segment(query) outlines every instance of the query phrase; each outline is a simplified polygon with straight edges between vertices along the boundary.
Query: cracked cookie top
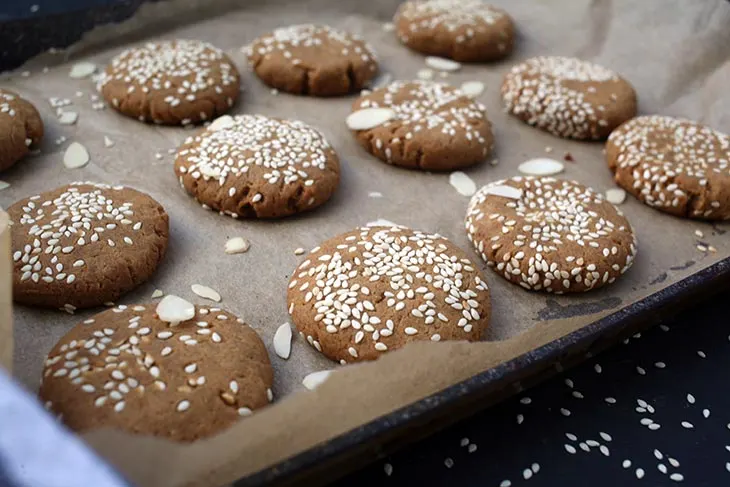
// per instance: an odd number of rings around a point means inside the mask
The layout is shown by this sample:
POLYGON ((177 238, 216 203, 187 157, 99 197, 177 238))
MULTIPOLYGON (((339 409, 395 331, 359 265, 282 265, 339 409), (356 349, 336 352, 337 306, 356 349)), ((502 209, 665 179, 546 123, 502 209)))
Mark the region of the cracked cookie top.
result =
POLYGON ((606 159, 618 184, 648 205, 674 215, 707 220, 730 220, 730 137, 705 125, 685 119, 654 115, 637 117, 625 123, 612 132, 606 144, 606 159))
POLYGON ((459 90, 446 84, 428 81, 397 81, 362 96, 353 103, 353 112, 369 108, 389 108, 395 115, 389 120, 370 129, 353 131, 359 142, 371 153, 387 163, 405 167, 427 170, 449 170, 469 166, 484 160, 492 152, 493 140, 490 122, 487 118, 485 107, 459 90))
POLYGON ((323 25, 304 24, 280 28, 257 39, 244 49, 255 72, 262 81, 273 88, 290 93, 317 96, 328 96, 341 95, 360 90, 377 74, 378 64, 375 52, 367 43, 358 36, 323 25))
POLYGON ((76 325, 53 347, 45 361, 39 396, 49 410, 59 416, 60 420, 76 432, 108 427, 139 434, 159 436, 178 441, 191 441, 217 433, 272 401, 273 373, 265 346, 256 332, 241 319, 219 308, 196 305, 192 319, 172 325, 159 319, 154 304, 129 306, 121 305, 98 314, 76 325))
POLYGON ((489 324, 491 308, 489 289, 478 268, 461 249, 444 237, 396 225, 358 228, 325 241, 309 253, 293 274, 289 284, 288 299, 289 311, 294 323, 310 345, 331 359, 345 363, 376 359, 384 352, 400 348, 413 341, 480 340, 489 324))
POLYGON ((175 161, 175 171, 182 186, 205 207, 236 218, 268 218, 285 216, 313 209, 328 200, 338 186, 340 168, 337 154, 320 132, 300 121, 282 120, 259 115, 238 115, 234 117, 223 116, 196 135, 188 138, 179 149, 175 161))
POLYGON ((227 111, 235 102, 239 95, 240 83, 239 73, 230 58, 219 49, 208 43, 195 40, 174 40, 153 42, 125 50, 113 59, 98 81, 97 88, 108 103, 119 112, 144 122, 175 125, 180 124, 184 125, 211 120, 227 111))
POLYGON ((71 312, 77 308, 97 306, 115 300, 149 278, 163 257, 167 247, 169 231, 169 219, 163 207, 148 195, 127 187, 90 183, 73 183, 22 200, 12 205, 8 210, 12 223, 13 292, 15 300, 23 304, 61 308, 71 312))

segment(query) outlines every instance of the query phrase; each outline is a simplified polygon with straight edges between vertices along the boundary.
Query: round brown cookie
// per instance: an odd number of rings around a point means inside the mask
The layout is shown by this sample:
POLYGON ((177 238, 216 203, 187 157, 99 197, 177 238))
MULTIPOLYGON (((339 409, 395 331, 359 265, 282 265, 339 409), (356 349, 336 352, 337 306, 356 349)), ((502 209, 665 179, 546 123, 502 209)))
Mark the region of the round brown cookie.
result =
POLYGON ((0 171, 7 169, 29 153, 32 148, 39 144, 43 136, 44 128, 42 120, 36 108, 29 102, 10 90, 0 89, 0 171))
POLYGON ((649 206, 674 215, 691 218, 711 220, 730 220, 730 137, 694 121, 664 116, 641 116, 628 121, 611 133, 606 145, 606 159, 618 184, 649 206))
POLYGON ((323 25, 304 24, 280 28, 255 40, 246 50, 250 62, 258 77, 269 86, 289 93, 320 96, 328 96, 341 95, 360 90, 377 74, 378 66, 376 54, 370 46, 358 36, 323 25))
POLYGON ((192 441, 220 432, 251 412, 268 404, 272 397, 273 373, 265 346, 254 330, 232 314, 218 308, 196 307, 194 319, 171 326, 157 317, 154 304, 133 306, 121 306, 103 312, 75 326, 53 348, 46 359, 39 396, 49 410, 58 415, 69 428, 79 432, 105 427, 118 429, 138 434, 160 436, 176 441, 192 441))
POLYGON ((222 117, 195 136, 188 138, 178 151, 175 163, 175 171, 183 187, 205 207, 233 217, 269 218, 286 216, 315 208, 328 200, 337 188, 339 181, 339 160, 336 153, 319 131, 301 122, 269 118, 261 115, 238 115, 222 117))
POLYGON ((7 210, 13 223, 11 231, 13 255, 13 292, 15 301, 29 305, 63 308, 70 310, 95 306, 115 300, 149 278, 161 260, 167 248, 169 223, 168 216, 161 205, 149 196, 130 188, 91 183, 73 183, 17 202, 7 210))
POLYGON ((501 90, 505 110, 527 123, 558 136, 569 138, 597 140, 606 138, 614 128, 635 115, 637 110, 636 94, 632 86, 615 72, 593 63, 573 58, 554 56, 532 58, 516 65, 505 75, 501 90))
POLYGON ((387 163, 405 167, 426 170, 449 170, 466 167, 484 160, 493 149, 493 137, 490 124, 483 105, 467 96, 457 89, 441 83, 427 81, 397 82, 364 95, 353 103, 353 112, 370 108, 389 108, 395 113, 392 119, 372 128, 354 131, 356 138, 369 152, 387 163))
POLYGON ((359 228, 328 240, 314 249, 298 267, 289 283, 288 300, 290 314, 294 323, 309 343, 326 356, 343 363, 377 359, 383 352, 400 348, 411 341, 479 340, 488 326, 491 308, 489 291, 478 270, 464 252, 445 238, 435 234, 428 234, 400 226, 359 228))
POLYGON ((219 49, 205 42, 194 40, 174 40, 148 43, 142 46, 127 49, 112 60, 98 81, 97 87, 107 102, 124 115, 136 118, 140 121, 174 125, 179 124, 185 125, 210 120, 226 112, 235 102, 239 94, 240 82, 239 73, 230 58, 219 49))
POLYGON ((506 56, 512 51, 514 40, 514 27, 512 19, 503 10, 493 7, 481 0, 429 0, 425 1, 405 1, 399 8, 394 19, 399 39, 410 48, 421 53, 450 58, 459 61, 470 62, 491 61, 500 59, 506 56))
POLYGON ((543 178, 514 177, 487 185, 474 195, 469 205, 466 217, 466 229, 470 240, 487 264, 506 279, 529 290, 565 293, 588 291, 612 282, 631 267, 636 254, 636 238, 629 222, 617 208, 591 189, 573 181, 565 181, 547 177, 543 178))

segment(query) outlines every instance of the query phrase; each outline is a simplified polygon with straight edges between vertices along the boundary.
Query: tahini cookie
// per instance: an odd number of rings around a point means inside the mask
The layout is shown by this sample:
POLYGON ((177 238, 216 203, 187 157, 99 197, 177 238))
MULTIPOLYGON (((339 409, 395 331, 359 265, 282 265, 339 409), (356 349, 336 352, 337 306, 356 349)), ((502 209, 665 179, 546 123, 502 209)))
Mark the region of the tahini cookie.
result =
POLYGON ((238 98, 240 86, 239 73, 230 58, 219 49, 208 43, 195 40, 173 40, 152 42, 126 50, 113 59, 99 79, 97 87, 107 102, 119 112, 144 122, 173 125, 198 123, 213 119, 229 110, 238 98))
POLYGON ((304 24, 280 28, 257 39, 245 49, 254 71, 263 82, 276 89, 295 94, 319 96, 328 96, 341 95, 358 91, 374 78, 378 70, 377 56, 372 48, 360 37, 325 25, 304 24))
POLYGON ((491 153, 493 146, 493 137, 490 123, 484 106, 457 89, 445 84, 429 81, 396 81, 387 86, 361 96, 353 103, 353 113, 348 117, 347 124, 363 147, 378 158, 390 164, 415 169, 444 171, 470 166, 482 161, 491 153), (352 121, 366 123, 358 125, 352 121))
POLYGON ((345 363, 377 359, 383 352, 400 348, 410 341, 479 340, 488 326, 491 306, 489 290, 477 267, 462 250, 443 237, 399 226, 358 228, 328 240, 312 250, 298 267, 290 280, 288 294, 289 311, 295 325, 310 344, 327 357, 345 363))
POLYGON ((15 202, 8 210, 12 225, 13 292, 15 301, 27 305, 72 309, 97 306, 115 300, 150 277, 163 257, 167 248, 169 229, 168 216, 162 206, 148 195, 127 187, 90 183, 74 183, 15 202))
POLYGON ((531 125, 561 137, 586 140, 596 140, 605 139, 613 129, 636 114, 637 108, 636 94, 632 86, 615 72, 594 63, 573 58, 556 56, 543 56, 529 59, 512 67, 503 80, 501 94, 506 111, 531 125))
POLYGON ((37 146, 43 137, 44 129, 42 120, 36 108, 29 102, 10 90, 0 89, 0 171, 7 169, 13 165, 29 153, 31 149, 37 146))
POLYGON ((115 428, 133 433, 163 437, 176 441, 192 441, 217 433, 270 402, 273 373, 265 347, 257 333, 240 319, 223 309, 191 305, 190 319, 173 325, 160 319, 154 305, 120 306, 100 313, 74 327, 53 348, 46 358, 39 395, 50 411, 58 415, 69 428, 81 432, 103 427, 115 428))
POLYGON ((514 40, 514 28, 513 21, 505 11, 492 6, 481 0, 430 0, 426 1, 407 1, 401 4, 394 18, 398 37, 403 43, 412 49, 421 53, 443 57, 465 62, 484 62, 497 60, 505 57, 512 51, 514 40))
POLYGON ((617 183, 647 205, 677 216, 709 220, 730 220, 730 137, 705 125, 685 119, 654 115, 637 117, 627 122, 611 133, 606 145, 606 159, 617 183))
POLYGON ((488 265, 504 278, 529 290, 551 292, 560 294, 588 291, 613 282, 631 267, 637 251, 636 237, 630 224, 617 208, 591 189, 575 182, 550 178, 514 177, 487 185, 474 195, 469 205, 465 223, 468 236, 475 248, 488 265))
POLYGON ((299 121, 281 120, 258 115, 223 116, 196 135, 188 138, 178 151, 175 162, 175 171, 182 186, 205 207, 236 218, 270 218, 286 216, 316 208, 328 200, 337 188, 339 181, 339 160, 334 150, 319 131, 299 121))

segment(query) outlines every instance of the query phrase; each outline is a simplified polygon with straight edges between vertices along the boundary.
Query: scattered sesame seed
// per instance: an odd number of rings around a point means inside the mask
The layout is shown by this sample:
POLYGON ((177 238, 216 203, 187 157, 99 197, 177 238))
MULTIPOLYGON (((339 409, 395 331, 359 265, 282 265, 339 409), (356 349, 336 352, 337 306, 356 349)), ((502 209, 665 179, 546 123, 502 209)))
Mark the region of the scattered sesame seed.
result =
POLYGON ((386 476, 391 476, 393 472, 393 466, 389 463, 385 463, 384 466, 384 472, 386 476))
POLYGON ((641 468, 637 468, 635 472, 637 479, 641 479, 644 477, 645 473, 643 469, 641 468))
POLYGON ((448 457, 444 460, 444 463, 445 467, 450 469, 451 468, 454 466, 454 462, 452 458, 448 457))
POLYGON ((525 480, 529 480, 533 475, 533 471, 529 468, 527 468, 523 470, 523 477, 525 480))
POLYGON ((693 427, 695 426, 691 423, 687 421, 682 421, 681 424, 684 428, 689 429, 695 428, 693 427))
POLYGON ((632 463, 629 459, 625 459, 624 461, 623 459, 622 466, 625 470, 626 469, 631 467, 632 463))
POLYGON ((567 452, 571 454, 575 454, 577 451, 575 447, 569 444, 564 444, 564 447, 567 452))

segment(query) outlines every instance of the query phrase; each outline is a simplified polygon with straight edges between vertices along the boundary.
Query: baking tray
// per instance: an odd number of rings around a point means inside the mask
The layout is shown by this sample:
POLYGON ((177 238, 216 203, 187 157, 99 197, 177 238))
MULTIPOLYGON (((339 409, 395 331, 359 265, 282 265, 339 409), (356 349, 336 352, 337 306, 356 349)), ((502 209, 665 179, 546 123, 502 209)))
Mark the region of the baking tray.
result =
MULTIPOLYGON (((320 484, 344 474, 405 443, 444 426, 518 391, 522 388, 555 372, 557 366, 567 366, 585 358, 588 352, 593 353, 683 307, 689 306, 730 282, 730 257, 718 261, 699 271, 608 314, 600 303, 577 301, 583 314, 596 313, 596 319, 578 329, 460 382, 361 425, 258 472, 239 479, 237 485, 265 485, 320 484)), ((44 44, 26 52, 39 52, 51 46, 59 47, 71 43, 79 36, 60 33, 58 41, 50 34, 58 31, 48 26, 63 26, 79 18, 79 9, 69 13, 57 12, 41 19, 23 18, 22 22, 37 22, 46 35, 44 44)), ((132 14, 142 1, 83 1, 97 4, 87 9, 102 23, 121 20, 132 14)), ((519 129, 530 137, 559 146, 561 141, 521 125, 519 129)), ((393 4, 384 9, 382 2, 373 2, 373 14, 380 20, 387 20, 394 10, 393 4)), ((589 46, 573 54, 595 58, 600 52, 589 46)), ((385 170, 377 161, 367 160, 368 168, 375 175, 385 170)), ((327 21, 327 14, 312 7, 318 20, 327 21)), ((486 270, 490 285, 497 284, 498 277, 486 270)), ((647 208, 641 208, 650 218, 663 216, 647 208)), ((507 64, 523 58, 518 44, 516 55, 507 64)), ((13 64, 6 63, 4 67, 15 66, 23 59, 17 55, 13 64)), ((199 19, 192 10, 186 10, 187 18, 199 19)), ((534 16, 540 18, 539 8, 546 8, 538 2, 534 16)), ((715 235, 721 235, 726 231, 714 225, 715 235)), ((0 37, 10 31, 0 24, 0 37)), ((592 14, 594 6, 586 8, 587 1, 580 6, 592 14)), ((680 103, 673 109, 681 114, 684 106, 680 103)), ((245 75, 247 83, 256 83, 252 76, 245 75)), ((661 284, 662 276, 657 276, 658 282, 647 283, 653 285, 661 284)), ((684 272, 681 262, 677 267, 679 275, 684 272)), ((499 132, 506 130, 497 123, 499 145, 499 132)), ((228 1, 228 8, 241 2, 228 1)), ((651 98, 652 94, 640 92, 640 99, 646 95, 651 98)), ((327 2, 314 2, 321 8, 327 2)), ((640 249, 640 260, 644 254, 645 247, 640 249)), ((693 223, 685 225, 690 233, 693 223)), ((68 53, 72 59, 75 46, 68 53)), ((360 152, 359 159, 369 159, 360 152)), ((206 213, 200 218, 213 218, 206 213)), ((554 318, 564 318, 559 312, 554 318)), ((116 115, 107 111, 107 117, 116 115)), ((522 38, 528 43, 535 40, 522 38)), ((170 19, 166 25, 176 23, 170 19)), ((160 32, 165 35, 164 26, 160 32)))
POLYGON ((658 324, 685 309, 698 306, 730 287, 730 257, 666 288, 561 338, 481 373, 415 403, 386 415, 316 447, 238 481, 234 485, 238 487, 306 485, 324 485, 365 466, 425 436, 432 434, 581 362, 628 337, 658 324))

